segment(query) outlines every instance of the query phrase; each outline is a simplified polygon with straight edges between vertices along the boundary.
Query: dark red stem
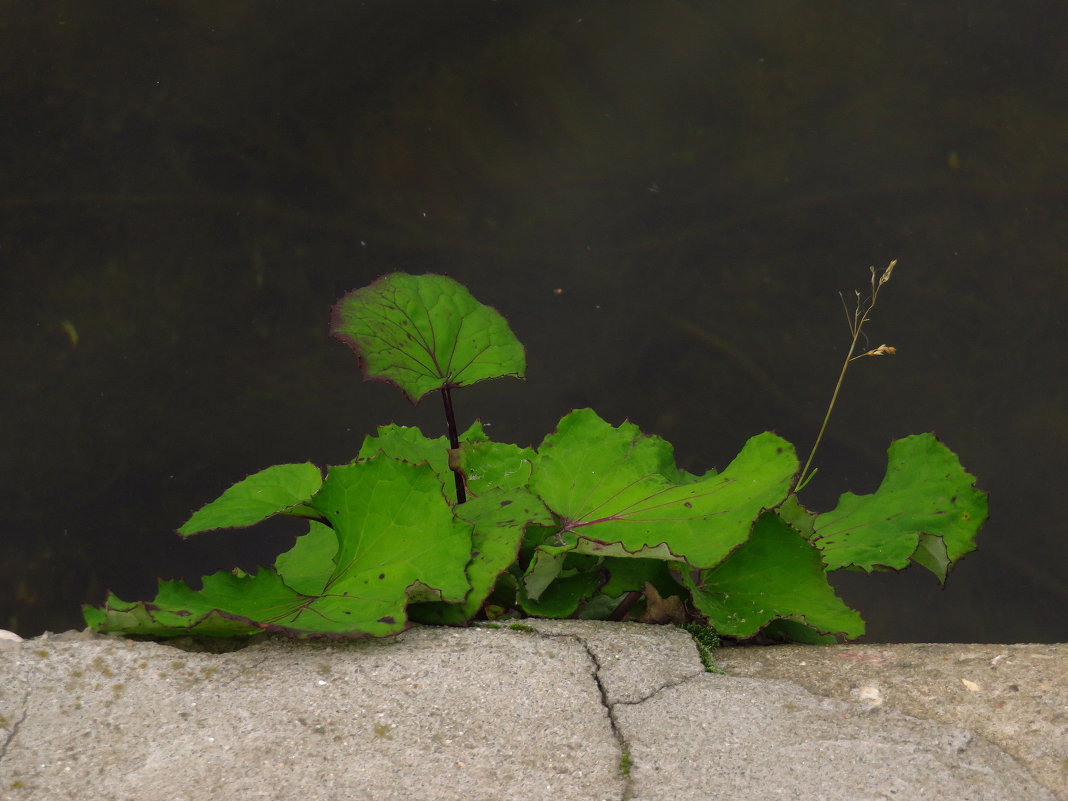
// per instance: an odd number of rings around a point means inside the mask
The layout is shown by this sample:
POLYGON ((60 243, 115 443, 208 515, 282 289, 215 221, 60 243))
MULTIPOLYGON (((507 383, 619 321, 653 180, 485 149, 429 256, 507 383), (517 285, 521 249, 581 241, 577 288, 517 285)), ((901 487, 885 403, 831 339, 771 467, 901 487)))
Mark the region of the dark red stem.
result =
POLYGON ((631 609, 634 605, 644 594, 640 591, 629 591, 613 612, 609 615, 608 620, 618 622, 625 620, 631 609))
MULTIPOLYGON (((454 451, 459 448, 458 433, 451 396, 451 387, 447 384, 441 387, 441 391, 447 423, 450 446, 454 451)), ((466 500, 466 493, 462 474, 458 471, 454 471, 454 475, 457 504, 463 504, 466 500)))

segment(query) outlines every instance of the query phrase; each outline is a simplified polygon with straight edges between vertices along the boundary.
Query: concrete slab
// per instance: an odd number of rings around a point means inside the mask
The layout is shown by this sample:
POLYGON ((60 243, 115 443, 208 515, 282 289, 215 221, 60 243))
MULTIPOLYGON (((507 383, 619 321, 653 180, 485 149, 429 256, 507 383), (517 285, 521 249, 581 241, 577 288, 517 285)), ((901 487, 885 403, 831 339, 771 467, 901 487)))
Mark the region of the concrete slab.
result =
POLYGON ((968 730, 1007 751, 1060 799, 1068 799, 1068 644, 907 644, 897 645, 787 646, 721 649, 717 654, 717 666, 736 677, 787 679, 818 695, 850 702, 872 710, 891 709, 919 719, 936 721, 968 730))
MULTIPOLYGON (((1043 749, 1005 733, 1001 741, 978 731, 981 715, 966 727, 893 708, 891 684, 880 683, 881 705, 841 684, 799 671, 798 681, 744 674, 773 669, 775 653, 831 655, 834 649, 736 649, 719 653, 733 675, 705 674, 688 634, 671 627, 593 622, 528 620, 517 628, 415 629, 390 640, 339 644, 265 639, 228 653, 187 652, 168 645, 72 634, 20 642, 0 641, 0 800, 72 799, 130 801, 201 799, 464 799, 584 799, 850 799, 1068 799, 1054 779, 1058 753, 1068 760, 1068 733, 1054 703, 1043 749), (827 687, 855 694, 835 699, 827 687)), ((822 656, 844 676, 861 661, 822 656)), ((1064 661, 1049 660, 1051 682, 1064 661)))

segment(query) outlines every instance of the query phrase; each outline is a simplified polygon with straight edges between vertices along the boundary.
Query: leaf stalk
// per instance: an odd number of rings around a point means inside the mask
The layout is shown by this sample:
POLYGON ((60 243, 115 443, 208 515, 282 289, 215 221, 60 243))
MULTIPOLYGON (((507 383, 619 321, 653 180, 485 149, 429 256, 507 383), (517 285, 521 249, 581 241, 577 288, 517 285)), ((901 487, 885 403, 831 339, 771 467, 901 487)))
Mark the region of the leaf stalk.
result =
MULTIPOLYGON (((451 387, 448 383, 440 388, 442 396, 447 424, 450 447, 454 452, 459 448, 458 431, 451 396, 451 387)), ((462 473, 454 469, 454 476, 457 506, 466 502, 466 492, 462 473)))

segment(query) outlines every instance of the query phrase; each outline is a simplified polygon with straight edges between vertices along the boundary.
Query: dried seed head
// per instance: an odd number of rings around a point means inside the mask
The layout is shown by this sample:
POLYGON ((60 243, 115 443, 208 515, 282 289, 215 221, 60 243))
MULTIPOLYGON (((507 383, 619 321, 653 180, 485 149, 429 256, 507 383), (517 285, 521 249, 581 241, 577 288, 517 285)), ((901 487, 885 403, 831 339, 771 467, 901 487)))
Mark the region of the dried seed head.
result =
POLYGON ((880 286, 886 283, 890 280, 893 269, 897 262, 897 259, 893 259, 889 264, 887 268, 885 269, 878 282, 880 286))
POLYGON ((851 358, 850 361, 852 361, 869 356, 875 356, 892 355, 896 354, 896 347, 883 344, 875 348, 867 351, 851 358))
POLYGON ((892 346, 881 344, 881 345, 862 354, 858 357, 854 358, 859 358, 865 356, 875 356, 892 355, 896 354, 896 348, 892 346))

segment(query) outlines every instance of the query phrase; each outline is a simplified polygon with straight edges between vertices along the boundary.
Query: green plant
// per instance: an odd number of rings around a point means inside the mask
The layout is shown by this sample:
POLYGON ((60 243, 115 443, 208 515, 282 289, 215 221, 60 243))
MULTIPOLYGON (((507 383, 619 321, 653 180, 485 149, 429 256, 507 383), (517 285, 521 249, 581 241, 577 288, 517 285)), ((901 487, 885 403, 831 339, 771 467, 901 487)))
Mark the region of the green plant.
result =
MULTIPOLYGON (((429 439, 417 429, 389 424, 366 438, 354 461, 322 471, 312 463, 271 466, 239 482, 193 515, 178 531, 183 537, 216 528, 248 526, 277 514, 307 518, 309 528, 270 568, 214 573, 196 591, 180 581, 161 581, 153 602, 124 602, 110 593, 103 607, 85 607, 86 622, 96 630, 155 636, 189 634, 232 636, 275 630, 295 636, 388 636, 416 623, 455 624, 510 615, 698 622, 729 638, 766 636, 812 642, 858 637, 865 630, 861 617, 838 598, 826 580, 829 569, 899 570, 916 561, 943 581, 952 564, 974 548, 974 536, 986 516, 986 498, 953 454, 930 434, 907 437, 890 445, 886 478, 871 496, 843 495, 835 509, 820 515, 806 510, 796 496, 807 477, 790 443, 769 432, 750 438, 726 469, 694 475, 676 467, 671 445, 627 422, 614 427, 589 409, 572 410, 536 448, 492 441, 477 422, 461 434, 456 428, 452 390, 489 378, 525 373, 524 351, 501 316, 448 277, 394 273, 340 299, 333 312, 333 333, 356 350, 366 378, 393 382, 414 402, 435 391, 442 395, 449 436, 429 439)), ((846 366, 893 265, 877 279, 872 270, 872 295, 866 305, 858 298, 846 366)))
POLYGON ((706 672, 713 673, 723 673, 714 665, 714 650, 720 646, 720 639, 713 628, 694 623, 674 624, 690 634, 698 651, 699 658, 706 672))

